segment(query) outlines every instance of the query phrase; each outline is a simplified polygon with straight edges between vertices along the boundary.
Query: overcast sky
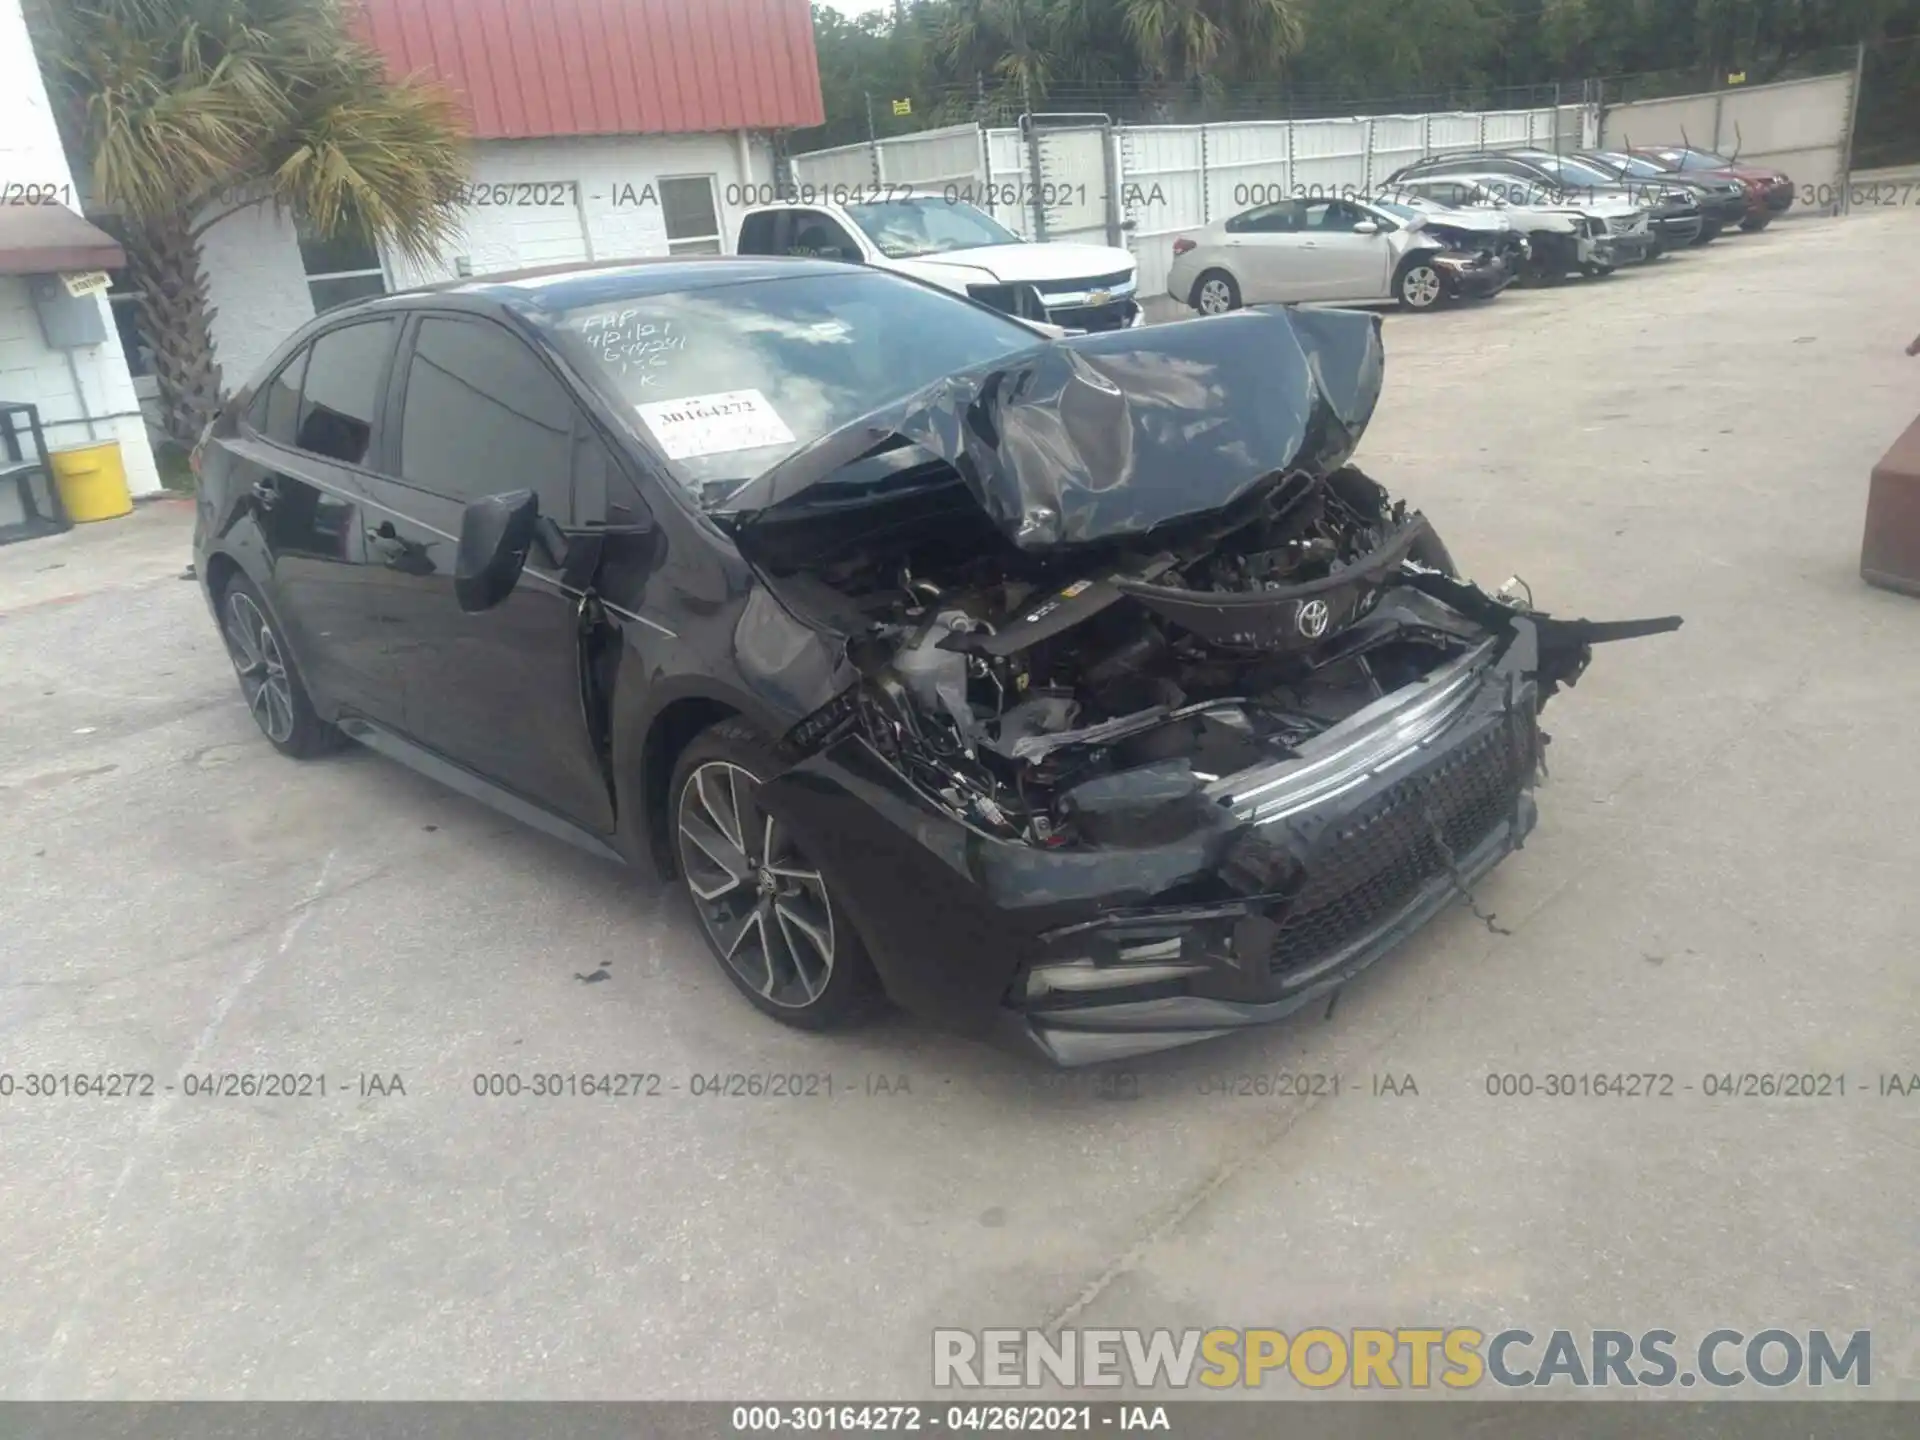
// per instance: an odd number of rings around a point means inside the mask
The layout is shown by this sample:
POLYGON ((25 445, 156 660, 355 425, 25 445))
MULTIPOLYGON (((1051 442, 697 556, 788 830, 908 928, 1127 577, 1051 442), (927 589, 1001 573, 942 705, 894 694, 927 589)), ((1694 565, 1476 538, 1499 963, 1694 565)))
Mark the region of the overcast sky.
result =
POLYGON ((833 8, 847 15, 855 15, 868 11, 890 8, 892 0, 824 0, 833 8))

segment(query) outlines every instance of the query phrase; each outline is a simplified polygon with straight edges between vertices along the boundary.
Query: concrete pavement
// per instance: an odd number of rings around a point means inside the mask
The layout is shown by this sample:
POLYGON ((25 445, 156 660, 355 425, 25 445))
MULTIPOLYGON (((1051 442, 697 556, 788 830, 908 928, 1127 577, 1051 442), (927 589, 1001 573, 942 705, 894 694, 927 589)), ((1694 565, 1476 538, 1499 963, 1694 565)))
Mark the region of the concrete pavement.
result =
POLYGON ((1783 226, 1592 283, 1388 322, 1388 390, 1359 462, 1435 520, 1464 569, 1491 585, 1518 573, 1554 613, 1605 618, 1681 612, 1679 635, 1603 649, 1577 689, 1555 699, 1540 832, 1480 893, 1506 935, 1455 909, 1318 1014, 1103 1076, 1059 1076, 895 1018, 845 1038, 794 1035, 755 1015, 710 964, 678 900, 359 751, 302 766, 277 757, 255 733, 196 587, 182 582, 191 512, 163 501, 125 521, 0 550, 0 929, 0 1209, 0 1398, 782 1398, 927 1394, 934 1326, 1443 1325, 1873 1328, 1876 1394, 1918 1395, 1920 1099, 1879 1095, 1880 1075, 1920 1071, 1914 940, 1920 929, 1919 603, 1863 587, 1856 574, 1867 470, 1920 406, 1910 268, 1916 218, 1906 211, 1783 226), (679 1087, 649 1099, 484 1097, 489 1075, 654 1074, 679 1087), (1498 1097, 1499 1075, 1668 1073, 1667 1099, 1498 1097), (1844 1072, 1844 1098, 1709 1098, 1710 1074, 1844 1072), (189 1097, 187 1076, 234 1071, 326 1076, 327 1094, 287 1099, 189 1097), (151 1097, 28 1098, 24 1076, 72 1072, 153 1074, 151 1097), (779 1100, 693 1093, 726 1074, 831 1075, 835 1095, 779 1100), (1275 1099, 1257 1076, 1338 1074, 1339 1096, 1275 1099))

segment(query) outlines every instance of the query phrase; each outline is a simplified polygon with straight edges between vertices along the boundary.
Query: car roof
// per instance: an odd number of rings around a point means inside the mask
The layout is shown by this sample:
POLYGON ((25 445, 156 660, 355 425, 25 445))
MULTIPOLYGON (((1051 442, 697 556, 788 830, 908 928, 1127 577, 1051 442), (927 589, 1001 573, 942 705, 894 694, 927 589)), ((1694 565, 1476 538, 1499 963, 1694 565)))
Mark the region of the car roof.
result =
POLYGON ((861 268, 836 261, 794 256, 739 257, 711 256, 642 257, 591 263, 573 262, 432 283, 366 299, 324 314, 330 319, 351 312, 363 316, 391 309, 404 309, 425 299, 454 299, 497 303, 550 311, 763 280, 846 273, 861 268))
POLYGON ((318 313, 288 338, 303 342, 344 322, 428 307, 428 301, 483 312, 496 308, 552 314, 582 307, 720 287, 756 281, 858 273, 871 276, 889 276, 889 272, 843 262, 798 256, 736 257, 711 255, 691 257, 640 257, 600 262, 572 262, 431 283, 355 300, 318 313))

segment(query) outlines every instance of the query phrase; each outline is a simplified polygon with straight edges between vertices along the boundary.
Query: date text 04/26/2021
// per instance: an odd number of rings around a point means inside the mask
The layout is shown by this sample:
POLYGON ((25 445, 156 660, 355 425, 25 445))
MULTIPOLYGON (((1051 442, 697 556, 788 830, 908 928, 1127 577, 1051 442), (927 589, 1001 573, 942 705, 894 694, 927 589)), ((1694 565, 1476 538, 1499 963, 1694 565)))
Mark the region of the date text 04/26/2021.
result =
POLYGON ((804 1433, 841 1434, 857 1431, 889 1433, 942 1433, 962 1436, 1013 1433, 1050 1434, 1082 1434, 1124 1432, 1170 1432, 1174 1429, 1164 1406, 1153 1404, 1078 1404, 976 1403, 945 1406, 910 1404, 860 1404, 740 1405, 732 1408, 730 1429, 736 1434, 804 1433))

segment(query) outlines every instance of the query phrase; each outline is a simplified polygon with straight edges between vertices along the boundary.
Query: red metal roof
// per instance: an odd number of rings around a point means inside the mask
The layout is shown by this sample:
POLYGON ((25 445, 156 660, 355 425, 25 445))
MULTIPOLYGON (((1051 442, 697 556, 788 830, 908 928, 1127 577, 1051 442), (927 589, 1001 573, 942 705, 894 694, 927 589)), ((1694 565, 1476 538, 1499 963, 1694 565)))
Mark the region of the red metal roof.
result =
POLYGON ((808 0, 363 0, 366 32, 398 75, 425 70, 463 96, 475 139, 630 133, 664 133, 812 127, 825 120, 808 0))

